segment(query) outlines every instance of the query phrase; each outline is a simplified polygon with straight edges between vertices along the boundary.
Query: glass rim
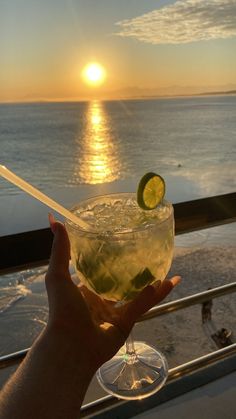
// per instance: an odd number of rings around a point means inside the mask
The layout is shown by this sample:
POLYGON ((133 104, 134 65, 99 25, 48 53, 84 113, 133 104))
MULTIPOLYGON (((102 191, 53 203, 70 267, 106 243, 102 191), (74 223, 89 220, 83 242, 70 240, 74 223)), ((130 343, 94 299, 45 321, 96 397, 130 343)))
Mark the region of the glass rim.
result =
MULTIPOLYGON (((109 236, 109 238, 116 236, 123 236, 140 232, 145 231, 147 232, 151 229, 156 228, 169 220, 173 215, 174 209, 172 204, 170 201, 163 199, 162 203, 170 208, 170 212, 166 218, 155 224, 152 224, 148 226, 141 226, 134 229, 127 230, 123 231, 116 231, 112 232, 112 236, 109 236)), ((132 192, 114 192, 116 193, 111 193, 99 195, 94 196, 83 200, 74 205, 69 210, 74 213, 74 211, 87 202, 92 201, 99 199, 111 197, 126 196, 131 196, 136 198, 136 193, 132 192)), ((77 223, 77 225, 68 219, 65 219, 65 226, 67 225, 74 230, 82 233, 86 235, 90 235, 95 236, 102 235, 106 236, 106 231, 100 231, 88 230, 81 228, 77 223)), ((155 211, 155 209, 149 211, 155 211)))

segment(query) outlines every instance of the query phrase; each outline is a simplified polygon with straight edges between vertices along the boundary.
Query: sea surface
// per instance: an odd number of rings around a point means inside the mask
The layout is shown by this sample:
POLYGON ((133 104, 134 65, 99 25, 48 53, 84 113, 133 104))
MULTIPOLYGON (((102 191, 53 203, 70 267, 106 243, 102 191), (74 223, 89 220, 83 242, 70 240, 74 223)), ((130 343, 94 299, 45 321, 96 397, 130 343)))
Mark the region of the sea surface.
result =
MULTIPOLYGON (((147 171, 159 172, 169 183, 170 195, 184 199, 184 190, 188 189, 188 197, 195 198, 236 191, 236 96, 227 96, 214 96, 101 102, 101 101, 70 103, 46 103, 0 104, 0 163, 5 165, 46 193, 52 193, 56 188, 68 190, 106 184, 112 185, 119 181, 137 180, 147 171)), ((43 280, 46 266, 37 270, 5 275, 0 278, 0 355, 29 345, 45 322, 47 317, 47 300, 43 280)), ((179 239, 179 245, 189 247, 217 244, 235 246, 235 230, 228 226, 214 229, 213 237, 208 231, 198 232, 179 239)), ((0 178, 0 200, 9 203, 24 193, 4 180, 0 178)), ((0 210, 0 225, 3 215, 0 210)), ((21 206, 18 211, 23 212, 21 206)))
MULTIPOLYGON (((48 191, 57 187, 65 187, 72 188, 82 184, 98 184, 120 180, 138 178, 148 171, 155 171, 164 176, 171 176, 177 179, 180 197, 182 185, 186 182, 205 196, 235 191, 236 181, 236 97, 229 95, 147 100, 111 101, 103 102, 99 101, 70 103, 48 103, 0 104, 0 159, 2 163, 44 191, 48 191)), ((0 196, 23 193, 4 180, 0 180, 0 196)))

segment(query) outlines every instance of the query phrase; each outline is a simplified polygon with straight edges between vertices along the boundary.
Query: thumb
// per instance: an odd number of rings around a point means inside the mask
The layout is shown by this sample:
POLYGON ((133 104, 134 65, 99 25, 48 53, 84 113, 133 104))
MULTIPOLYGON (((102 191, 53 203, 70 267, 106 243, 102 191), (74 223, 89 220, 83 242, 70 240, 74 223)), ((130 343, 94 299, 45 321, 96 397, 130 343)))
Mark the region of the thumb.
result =
POLYGON ((70 245, 70 244, 67 232, 63 224, 59 222, 55 221, 54 217, 50 213, 49 220, 52 231, 54 235, 54 239, 53 241, 50 260, 47 275, 51 282, 54 279, 58 281, 58 279, 69 275, 70 245))

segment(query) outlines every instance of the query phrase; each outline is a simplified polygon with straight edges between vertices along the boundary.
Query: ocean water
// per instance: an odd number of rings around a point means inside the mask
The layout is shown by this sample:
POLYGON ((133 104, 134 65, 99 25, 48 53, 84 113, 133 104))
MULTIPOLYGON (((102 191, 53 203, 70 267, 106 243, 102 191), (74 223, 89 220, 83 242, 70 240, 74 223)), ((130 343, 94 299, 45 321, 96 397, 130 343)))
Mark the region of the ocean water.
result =
MULTIPOLYGON (((68 103, 0 104, 0 159, 2 163, 44 191, 57 187, 65 187, 72 188, 82 184, 98 184, 120 180, 138 178, 148 171, 156 171, 162 175, 175 177, 180 195, 182 184, 186 182, 199 188, 203 196, 218 194, 235 190, 236 180, 236 96, 206 96, 196 97, 148 100, 68 103)), ((0 179, 0 191, 2 197, 22 192, 7 182, 0 179)))
MULTIPOLYGON (((205 96, 197 97, 102 102, 11 104, 0 104, 0 162, 42 190, 49 193, 56 188, 76 189, 80 185, 100 185, 120 180, 139 179, 146 171, 156 171, 164 177, 174 179, 174 184, 180 199, 186 185, 192 198, 236 191, 236 96, 205 96)), ((27 346, 45 323, 47 316, 47 300, 43 282, 45 267, 38 270, 8 275, 0 277, 0 353, 6 353, 27 346), (9 327, 13 333, 8 336, 9 327)), ((214 237, 207 232, 198 232, 179 241, 180 246, 200 246, 216 241, 221 244, 227 244, 230 236, 230 246, 234 245, 235 235, 228 225, 226 241, 222 239, 222 227, 216 228, 214 237)), ((6 200, 24 193, 4 180, 0 178, 0 198, 6 200)))

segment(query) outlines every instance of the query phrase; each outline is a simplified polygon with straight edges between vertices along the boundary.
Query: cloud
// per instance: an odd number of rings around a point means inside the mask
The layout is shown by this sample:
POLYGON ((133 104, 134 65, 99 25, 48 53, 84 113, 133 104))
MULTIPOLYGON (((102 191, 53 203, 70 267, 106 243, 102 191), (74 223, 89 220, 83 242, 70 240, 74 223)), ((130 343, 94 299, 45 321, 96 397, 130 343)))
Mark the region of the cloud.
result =
POLYGON ((116 35, 123 37, 129 37, 144 42, 154 44, 179 44, 205 40, 224 39, 236 36, 236 0, 180 0, 171 5, 166 6, 160 9, 152 11, 148 13, 138 17, 121 21, 116 24, 120 27, 120 31, 116 35))

